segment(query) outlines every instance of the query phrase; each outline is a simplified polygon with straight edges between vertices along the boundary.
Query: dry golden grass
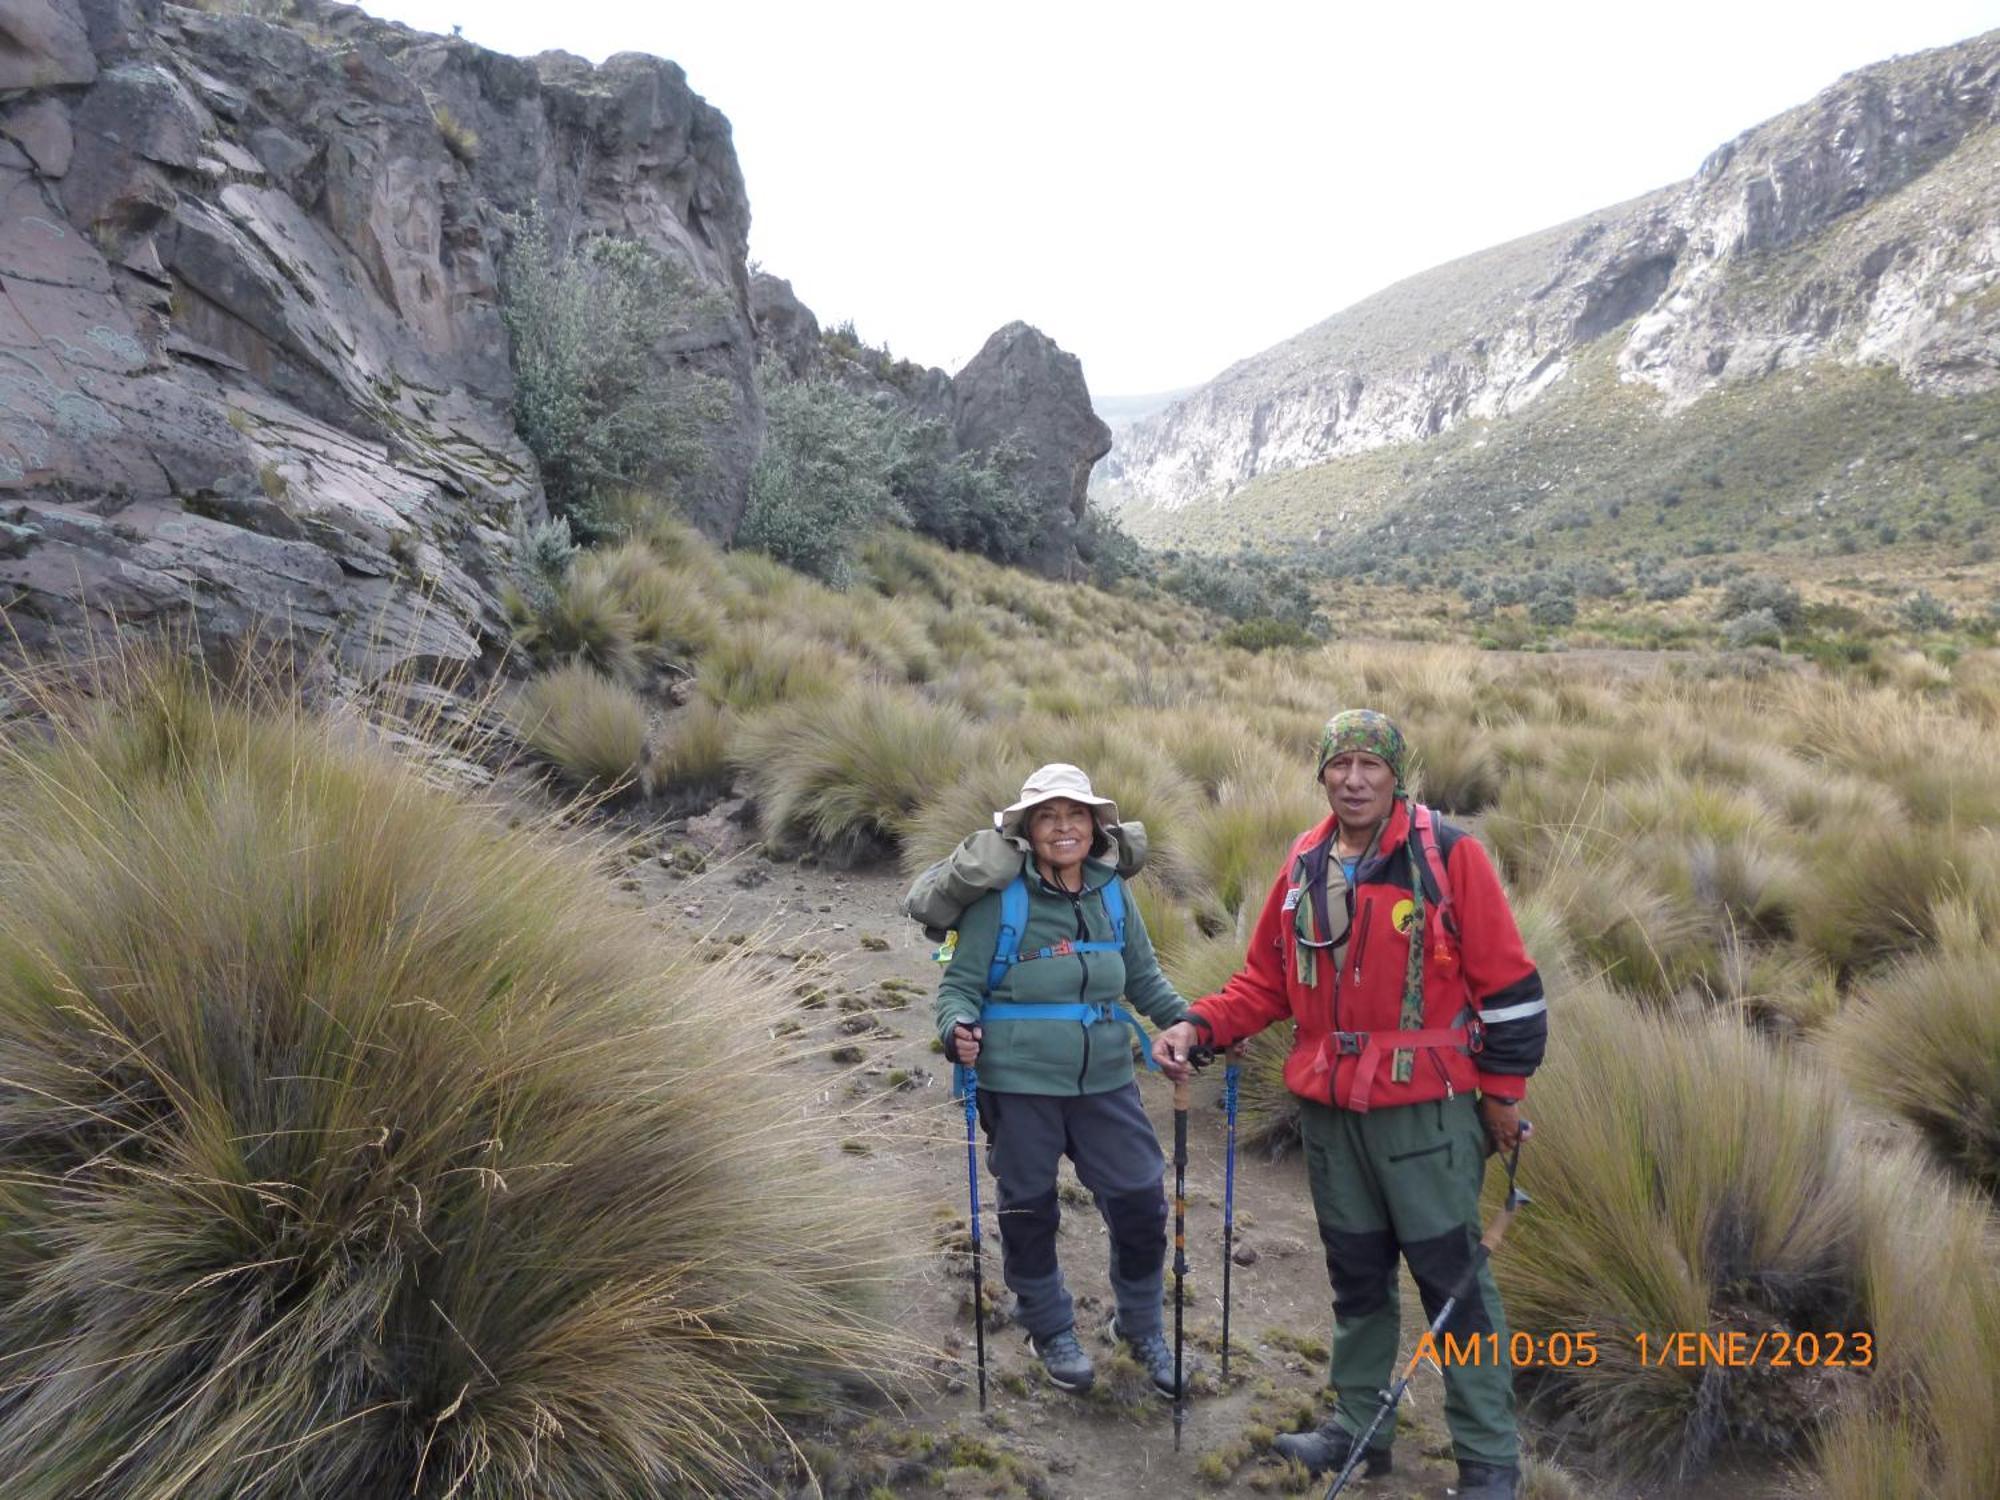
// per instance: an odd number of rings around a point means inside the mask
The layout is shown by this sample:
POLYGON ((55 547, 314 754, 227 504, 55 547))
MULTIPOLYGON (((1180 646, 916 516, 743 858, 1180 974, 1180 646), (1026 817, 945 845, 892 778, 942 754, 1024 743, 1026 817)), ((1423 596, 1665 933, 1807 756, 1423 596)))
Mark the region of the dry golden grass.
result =
POLYGON ((576 660, 532 679, 517 693, 510 711, 519 734, 530 749, 582 786, 602 790, 620 788, 644 778, 648 730, 646 705, 629 689, 602 676, 585 663, 576 660))
POLYGON ((762 1494, 787 1422, 909 1364, 909 1352, 869 1311, 891 1277, 907 1204, 855 1186, 790 1097, 786 1048, 771 1039, 789 1001, 744 966, 661 949, 641 915, 619 905, 583 850, 428 789, 352 716, 321 718, 274 694, 254 704, 180 667, 132 668, 84 698, 45 699, 0 740, 0 1349, 9 1395, 0 1410, 0 1466, 9 1500, 70 1500, 77 1495, 517 1495, 762 1494))

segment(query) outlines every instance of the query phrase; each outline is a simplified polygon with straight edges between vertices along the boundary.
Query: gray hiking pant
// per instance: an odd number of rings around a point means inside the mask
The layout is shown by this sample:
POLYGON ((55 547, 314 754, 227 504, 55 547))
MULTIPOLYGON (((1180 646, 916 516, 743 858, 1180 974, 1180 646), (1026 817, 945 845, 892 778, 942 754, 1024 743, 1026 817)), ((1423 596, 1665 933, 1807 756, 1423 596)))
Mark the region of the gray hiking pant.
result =
POLYGON ((1167 1206, 1162 1180, 1164 1157, 1133 1081, 1107 1093, 1057 1096, 979 1090, 978 1113, 988 1142, 987 1165, 999 1186, 999 1218, 1005 1283, 1018 1299, 1020 1322, 1036 1338, 1045 1338, 1074 1325, 1074 1307, 1057 1262, 1056 1238, 1060 1220, 1056 1173, 1061 1156, 1069 1156, 1110 1232, 1110 1283, 1116 1300, 1121 1335, 1131 1340, 1161 1331, 1167 1206))

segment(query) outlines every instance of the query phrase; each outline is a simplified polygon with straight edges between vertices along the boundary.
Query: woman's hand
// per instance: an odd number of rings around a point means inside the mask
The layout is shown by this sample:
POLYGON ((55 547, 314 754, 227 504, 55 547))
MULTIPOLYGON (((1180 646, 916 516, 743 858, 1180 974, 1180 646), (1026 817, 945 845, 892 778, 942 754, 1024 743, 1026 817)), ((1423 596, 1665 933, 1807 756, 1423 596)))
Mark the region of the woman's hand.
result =
POLYGON ((1192 1050, 1200 1044, 1200 1033, 1192 1023, 1182 1021, 1169 1026, 1155 1037, 1151 1050, 1154 1060, 1169 1079, 1178 1082, 1186 1078, 1190 1071, 1188 1057, 1192 1050))
POLYGON ((960 1065, 970 1067, 976 1065, 981 1049, 984 1028, 964 1023, 953 1023, 950 1048, 951 1060, 960 1065))

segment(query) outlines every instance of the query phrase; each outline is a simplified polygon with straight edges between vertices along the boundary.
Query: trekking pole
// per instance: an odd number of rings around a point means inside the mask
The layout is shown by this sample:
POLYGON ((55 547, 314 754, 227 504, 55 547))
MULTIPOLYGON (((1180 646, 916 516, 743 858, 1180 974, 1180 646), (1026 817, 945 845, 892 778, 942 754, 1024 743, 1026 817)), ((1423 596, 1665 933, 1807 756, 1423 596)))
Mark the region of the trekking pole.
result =
POLYGON ((1173 1414, 1175 1452, 1180 1452, 1185 1408, 1185 1384, 1183 1372, 1184 1329, 1183 1321, 1184 1279, 1188 1268, 1185 1252, 1186 1167, 1188 1160, 1187 1140, 1190 1093, 1188 1080, 1184 1075, 1173 1086, 1174 1117, 1175 1221, 1174 1377, 1175 1383, 1173 1414))
POLYGON ((1428 1339, 1420 1339, 1401 1376, 1366 1429, 1355 1438, 1345 1464, 1326 1492, 1325 1500, 1335 1500, 1366 1456, 1370 1440, 1399 1404, 1423 1358, 1425 1348, 1432 1346, 1459 1303, 1472 1290, 1480 1270, 1502 1241, 1518 1209, 1532 1200, 1517 1187, 1516 1176, 1521 1142, 1531 1133, 1530 1123, 1523 1119, 1519 1137, 1507 1160, 1508 1191, 1503 1206, 1476 1246, 1470 1265, 1458 1280, 1430 1326, 1428 1339))
POLYGON ((979 1410, 984 1411, 987 1397, 987 1377, 984 1335, 981 1219, 975 1138, 977 1085, 975 1068, 959 1065, 955 1069, 955 1085, 963 1100, 966 1129, 966 1148, 969 1191, 973 1289, 979 1410))
POLYGON ((1232 1058, 1224 1070, 1224 1096, 1227 1126, 1224 1197, 1221 1379, 1226 1386, 1229 1377, 1230 1345, 1231 1273, 1233 1257, 1233 1189, 1236 1154, 1240 1065, 1232 1058))

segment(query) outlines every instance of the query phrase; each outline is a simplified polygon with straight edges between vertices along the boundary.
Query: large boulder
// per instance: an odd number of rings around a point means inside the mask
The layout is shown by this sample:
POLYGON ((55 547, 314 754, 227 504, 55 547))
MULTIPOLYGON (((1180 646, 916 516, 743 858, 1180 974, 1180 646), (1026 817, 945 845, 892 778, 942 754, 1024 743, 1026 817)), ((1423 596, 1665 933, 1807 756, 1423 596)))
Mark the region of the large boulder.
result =
POLYGON ((1113 445, 1110 430, 1094 412, 1079 360, 1035 328, 1018 320, 995 332, 976 356, 952 379, 953 427, 960 450, 988 451, 1012 438, 1032 455, 1018 472, 1015 480, 1045 518, 1040 541, 1027 563, 1047 576, 1065 576, 1076 560, 1076 532, 1084 517, 1091 468, 1113 445))

